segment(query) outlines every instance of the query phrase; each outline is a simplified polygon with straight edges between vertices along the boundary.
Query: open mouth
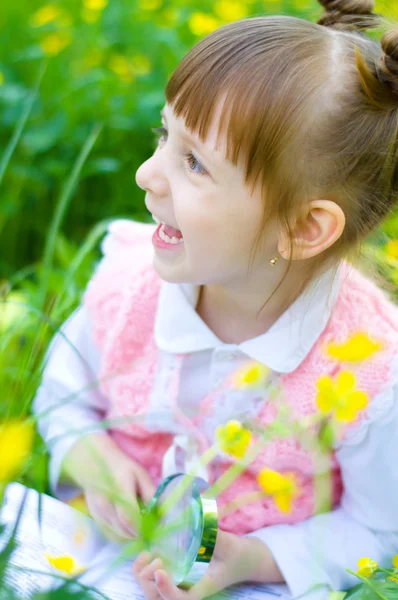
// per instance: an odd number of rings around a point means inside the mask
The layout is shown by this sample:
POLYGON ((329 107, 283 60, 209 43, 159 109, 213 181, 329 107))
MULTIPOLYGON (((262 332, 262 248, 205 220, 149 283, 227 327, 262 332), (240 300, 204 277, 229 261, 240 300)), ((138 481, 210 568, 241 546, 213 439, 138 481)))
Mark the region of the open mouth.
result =
POLYGON ((159 237, 164 241, 171 244, 178 244, 183 242, 183 236, 181 231, 167 224, 153 215, 152 216, 156 223, 161 224, 159 231, 159 237))

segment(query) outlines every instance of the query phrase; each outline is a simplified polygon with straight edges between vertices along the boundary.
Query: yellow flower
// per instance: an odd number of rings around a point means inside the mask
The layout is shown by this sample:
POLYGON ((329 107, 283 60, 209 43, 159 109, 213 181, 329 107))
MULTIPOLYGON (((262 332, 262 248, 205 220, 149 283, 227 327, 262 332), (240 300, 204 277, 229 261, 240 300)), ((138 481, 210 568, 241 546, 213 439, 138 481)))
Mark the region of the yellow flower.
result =
POLYGON ((392 558, 392 563, 395 569, 398 569, 398 554, 396 555, 392 558))
POLYGON ((35 12, 32 16, 30 20, 30 25, 33 27, 39 27, 47 24, 58 19, 63 14, 61 9, 57 5, 53 4, 47 4, 35 12))
POLYGON ((70 576, 74 576, 85 571, 85 568, 78 565, 75 559, 71 556, 67 555, 57 556, 53 556, 45 552, 45 556, 50 564, 57 570, 70 576))
POLYGON ((292 504, 299 491, 294 473, 288 473, 284 475, 276 471, 266 468, 259 473, 257 477, 257 481, 259 485, 266 494, 273 496, 274 502, 282 512, 287 513, 292 512, 292 504))
POLYGON ((28 422, 15 420, 0 425, 0 482, 4 483, 12 480, 18 473, 30 454, 32 448, 34 436, 34 429, 32 424, 28 422))
POLYGON ((102 11, 108 4, 108 0, 84 0, 84 7, 89 10, 98 11, 102 11))
POLYGON ((195 12, 190 15, 188 21, 188 25, 192 33, 197 36, 203 36, 209 34, 220 26, 220 22, 213 17, 204 13, 195 12))
POLYGON ((378 563, 370 558, 366 557, 364 557, 358 560, 357 566, 359 567, 357 573, 365 577, 369 577, 376 571, 378 567, 378 563))
POLYGON ((263 385, 270 372, 270 369, 261 363, 256 361, 251 361, 249 366, 245 365, 232 375, 233 381, 233 385, 239 389, 243 388, 252 387, 257 387, 263 385))
POLYGON ((163 0, 139 0, 139 9, 146 11, 155 11, 161 8, 162 4, 163 4, 163 0))
POLYGON ((224 21, 233 21, 242 19, 248 16, 248 9, 242 2, 238 2, 233 0, 220 0, 213 5, 215 13, 224 21))
POLYGON ((132 69, 132 65, 125 56, 117 54, 113 54, 110 58, 108 63, 110 70, 116 74, 120 80, 126 83, 130 83, 133 78, 132 69))
POLYGON ((342 371, 337 376, 335 383, 330 376, 321 376, 316 383, 318 390, 316 398, 316 403, 318 407, 323 414, 333 413, 334 417, 339 421, 344 421, 348 422, 353 421, 356 417, 358 412, 366 407, 368 403, 368 397, 366 392, 355 389, 356 380, 354 374, 348 371, 342 371))
POLYGON ((373 342, 365 332, 358 332, 342 343, 329 343, 326 348, 326 353, 333 358, 342 361, 356 362, 368 359, 376 352, 377 352, 383 348, 383 344, 380 342, 373 342))
POLYGON ((243 458, 251 440, 252 435, 251 435, 250 431, 246 430, 239 421, 231 420, 223 426, 216 427, 216 437, 221 447, 222 451, 239 459, 243 458))
POLYGON ((398 259, 398 239, 393 239, 395 240, 390 240, 386 245, 386 253, 389 258, 398 259))
POLYGON ((41 40, 40 44, 43 50, 46 54, 50 56, 54 56, 58 54, 67 46, 71 43, 71 36, 65 32, 66 33, 60 34, 56 33, 48 35, 41 40))

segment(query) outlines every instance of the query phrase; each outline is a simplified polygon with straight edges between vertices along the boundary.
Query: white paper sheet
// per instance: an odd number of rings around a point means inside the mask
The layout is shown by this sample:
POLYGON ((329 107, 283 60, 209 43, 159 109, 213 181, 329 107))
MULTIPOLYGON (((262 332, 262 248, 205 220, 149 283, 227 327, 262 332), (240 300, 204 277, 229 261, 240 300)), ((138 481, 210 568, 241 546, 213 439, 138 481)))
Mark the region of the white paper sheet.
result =
MULTIPOLYGON (((8 580, 19 592, 22 598, 29 599, 34 591, 40 591, 59 586, 63 581, 54 577, 58 573, 48 562, 45 553, 55 556, 67 554, 73 556, 80 566, 88 568, 78 579, 83 584, 96 589, 107 596, 111 600, 144 600, 143 592, 133 578, 131 570, 133 561, 128 561, 113 572, 109 574, 109 566, 121 551, 122 546, 104 540, 92 520, 69 506, 46 495, 42 495, 41 529, 38 518, 39 494, 34 490, 30 490, 19 484, 8 485, 0 517, 1 522, 7 525, 6 531, 0 539, 0 546, 3 547, 12 529, 26 491, 27 498, 17 535, 18 547, 12 557, 12 565, 22 569, 10 569, 7 574, 8 580)), ((224 598, 252 600, 290 600, 286 585, 243 584, 231 587, 217 594, 217 598, 224 598)), ((205 564, 197 563, 187 579, 193 583, 199 580, 207 568, 205 564)))

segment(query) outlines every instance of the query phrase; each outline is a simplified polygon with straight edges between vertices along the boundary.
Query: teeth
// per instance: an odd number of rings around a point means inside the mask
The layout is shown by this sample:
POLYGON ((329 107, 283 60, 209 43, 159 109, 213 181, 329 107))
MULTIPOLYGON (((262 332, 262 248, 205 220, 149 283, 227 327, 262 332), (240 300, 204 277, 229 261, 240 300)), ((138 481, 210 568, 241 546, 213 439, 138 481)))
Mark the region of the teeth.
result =
POLYGON ((178 239, 178 238, 174 236, 171 238, 167 235, 165 234, 164 229, 164 228, 166 224, 162 222, 162 226, 159 231, 159 236, 160 238, 168 243, 176 245, 182 243, 183 241, 183 237, 182 239, 178 239))

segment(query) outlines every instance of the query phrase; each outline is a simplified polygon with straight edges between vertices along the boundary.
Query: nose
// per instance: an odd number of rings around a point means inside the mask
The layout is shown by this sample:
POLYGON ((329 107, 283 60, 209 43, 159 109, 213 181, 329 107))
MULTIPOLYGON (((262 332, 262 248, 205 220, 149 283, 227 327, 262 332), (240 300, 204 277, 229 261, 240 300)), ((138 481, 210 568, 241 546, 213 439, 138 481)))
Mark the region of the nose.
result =
POLYGON ((159 150, 156 150, 152 156, 139 166, 136 172, 135 179, 138 186, 143 190, 151 192, 155 196, 161 197, 167 195, 168 186, 167 179, 165 176, 165 170, 161 159, 159 150))

